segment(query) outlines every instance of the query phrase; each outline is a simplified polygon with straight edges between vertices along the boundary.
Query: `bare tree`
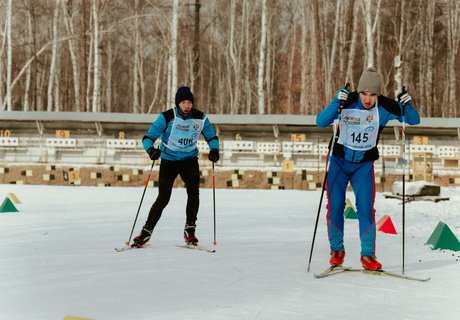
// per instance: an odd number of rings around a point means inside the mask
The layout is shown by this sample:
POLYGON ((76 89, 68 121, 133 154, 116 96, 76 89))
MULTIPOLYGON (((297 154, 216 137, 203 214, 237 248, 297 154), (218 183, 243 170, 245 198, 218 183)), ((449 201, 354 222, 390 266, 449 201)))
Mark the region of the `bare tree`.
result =
MULTIPOLYGON (((70 59, 72 67, 73 86, 74 94, 74 99, 73 103, 76 111, 79 111, 81 106, 80 93, 80 71, 77 56, 76 40, 71 38, 68 42, 68 46, 70 55, 70 59)), ((68 34, 72 36, 76 35, 75 28, 73 20, 74 12, 73 7, 70 2, 66 4, 65 0, 62 0, 62 8, 64 19, 65 26, 68 34)))
POLYGON ((112 85, 113 87, 112 80, 113 80, 112 75, 112 70, 113 64, 112 66, 113 56, 113 51, 112 46, 113 48, 112 42, 108 41, 106 46, 107 50, 106 51, 106 55, 107 55, 105 60, 107 64, 106 68, 105 77, 105 83, 106 81, 105 89, 104 102, 105 108, 103 109, 107 112, 111 112, 112 110, 112 85))
POLYGON ((366 54, 367 60, 367 64, 366 62, 367 67, 375 67, 375 52, 374 48, 375 34, 379 18, 380 10, 381 0, 377 0, 375 7, 375 13, 372 17, 373 4, 374 0, 361 0, 361 3, 363 11, 366 24, 366 38, 367 50, 366 54))
POLYGON ((459 47, 460 31, 460 1, 456 0, 449 0, 449 5, 447 25, 447 56, 448 84, 449 92, 448 107, 445 113, 443 107, 443 116, 452 117, 457 117, 457 109, 456 104, 457 100, 456 95, 457 90, 456 71, 456 59, 459 47))
POLYGON ((424 36, 424 48, 425 54, 423 55, 424 59, 424 65, 426 72, 422 73, 423 84, 424 86, 422 91, 424 95, 424 103, 420 107, 420 113, 429 117, 433 116, 432 115, 432 110, 434 102, 433 95, 434 80, 433 77, 433 68, 434 60, 433 62, 434 48, 434 35, 435 13, 435 9, 436 1, 430 1, 426 7, 426 20, 424 36))
POLYGON ((265 94, 263 85, 264 79, 264 73, 266 66, 265 67, 266 50, 267 28, 267 0, 262 0, 261 26, 261 37, 259 51, 258 74, 258 114, 265 114, 265 94))
MULTIPOLYGON (((24 94, 23 111, 28 111, 30 110, 29 97, 31 82, 31 67, 29 66, 26 71, 26 82, 24 90, 24 94)), ((27 47, 26 52, 28 57, 29 57, 33 55, 33 49, 31 45, 33 42, 33 37, 34 30, 32 27, 32 15, 30 11, 27 11, 28 34, 29 44, 27 47)))
MULTIPOLYGON (((48 88, 47 95, 47 112, 53 111, 53 96, 54 90, 58 90, 55 87, 56 67, 58 51, 58 39, 59 9, 59 0, 56 0, 54 10, 52 26, 53 34, 53 42, 51 56, 51 60, 49 72, 48 88)), ((59 111, 58 109, 54 111, 59 111)))
POLYGON ((243 12, 244 12, 242 25, 244 26, 242 44, 243 42, 243 50, 244 68, 243 76, 244 80, 242 86, 242 91, 245 98, 243 98, 243 102, 245 106, 242 110, 245 110, 247 114, 251 113, 253 105, 253 84, 252 80, 253 76, 252 69, 251 56, 253 41, 251 36, 252 24, 251 22, 254 16, 255 10, 255 4, 251 1, 246 0, 244 3, 243 12))
POLYGON ((318 8, 317 4, 311 2, 307 8, 309 15, 309 23, 312 34, 317 35, 311 39, 311 43, 310 68, 312 70, 310 74, 312 79, 311 84, 311 94, 310 99, 312 103, 313 109, 309 112, 315 112, 320 108, 319 104, 320 96, 319 92, 320 88, 319 82, 317 80, 321 72, 319 57, 320 53, 319 46, 322 41, 322 35, 319 29, 319 21, 318 8))
MULTIPOLYGON (((4 52, 7 39, 8 20, 6 16, 0 16, 0 17, 5 18, 4 21, 4 28, 0 29, 2 38, 0 50, 0 61, 3 61, 4 52)), ((0 63, 0 102, 1 110, 5 110, 3 101, 4 102, 3 97, 4 99, 3 88, 3 63, 0 63)))
MULTIPOLYGON (((358 26, 359 20, 354 13, 350 15, 351 19, 353 19, 351 35, 351 39, 349 49, 346 76, 346 82, 350 83, 352 88, 355 88, 354 77, 353 73, 354 69, 355 58, 357 45, 358 31, 358 26)), ((352 11, 353 13, 358 11, 359 0, 354 0, 352 11)))
POLYGON ((87 44, 87 38, 86 34, 87 28, 87 15, 86 11, 85 0, 80 0, 80 17, 79 32, 80 38, 79 49, 80 47, 79 54, 80 76, 80 87, 81 99, 80 97, 81 106, 76 106, 76 111, 87 111, 87 72, 86 74, 87 66, 87 50, 86 52, 87 44))
POLYGON ((236 10, 236 0, 231 0, 230 5, 230 15, 229 38, 229 43, 228 47, 229 53, 229 59, 227 59, 227 68, 229 75, 227 80, 229 83, 229 87, 233 86, 232 80, 234 79, 234 90, 230 90, 229 94, 230 102, 230 114, 234 114, 237 113, 238 103, 239 103, 240 89, 239 81, 240 79, 240 65, 239 50, 241 49, 238 44, 235 34, 237 13, 236 10))
POLYGON ((140 113, 139 90, 140 63, 140 51, 141 47, 140 42, 141 41, 140 37, 140 23, 138 14, 139 6, 139 0, 134 0, 134 17, 135 15, 134 24, 134 38, 135 40, 133 56, 133 81, 132 85, 133 93, 133 113, 140 113))
POLYGON ((200 61, 201 63, 200 40, 200 9, 201 7, 200 0, 195 0, 195 6, 194 4, 195 9, 194 16, 194 30, 193 53, 193 64, 192 85, 195 89, 196 94, 197 92, 200 97, 202 96, 202 92, 201 71, 200 73, 201 66, 200 61))
POLYGON ((285 46, 288 46, 287 71, 287 85, 286 83, 288 89, 286 93, 286 107, 284 110, 285 113, 292 114, 293 112, 293 105, 294 101, 292 88, 294 81, 294 64, 296 56, 298 43, 297 40, 297 33, 295 30, 297 26, 298 20, 303 14, 303 8, 306 4, 302 1, 295 1, 293 4, 293 9, 289 18, 289 26, 288 30, 289 38, 284 38, 290 42, 285 46))
POLYGON ((402 57, 403 53, 403 47, 405 43, 406 38, 405 29, 405 25, 403 17, 405 10, 405 0, 402 0, 398 6, 400 6, 399 14, 402 18, 397 20, 400 22, 399 29, 399 34, 397 44, 397 52, 394 58, 394 83, 395 81, 394 90, 394 94, 396 97, 398 93, 401 92, 403 79, 403 67, 402 69, 403 61, 402 57))
POLYGON ((332 98, 331 93, 336 89, 333 83, 333 79, 334 79, 333 75, 339 73, 338 66, 336 65, 339 47, 339 33, 340 35, 339 29, 341 18, 342 0, 338 0, 336 7, 335 18, 334 31, 332 39, 331 50, 330 55, 327 55, 327 67, 325 83, 326 83, 326 93, 329 101, 332 98))
POLYGON ((7 88, 6 95, 6 101, 7 111, 12 111, 12 58, 13 60, 12 53, 12 26, 11 28, 12 22, 12 0, 8 0, 7 5, 7 35, 6 33, 7 41, 7 79, 6 84, 7 88))
MULTIPOLYGON (((301 8, 301 17, 302 21, 301 26, 301 34, 300 49, 301 47, 300 57, 301 61, 309 61, 309 55, 307 47, 309 43, 308 38, 311 24, 309 22, 309 18, 310 18, 307 5, 304 2, 301 8)), ((308 70, 311 66, 306 63, 302 63, 300 70, 301 87, 300 96, 300 105, 299 112, 304 115, 307 111, 308 91, 307 87, 308 79, 308 70)))
POLYGON ((274 111, 273 104, 274 91, 275 79, 274 74, 276 67, 277 61, 276 57, 277 51, 277 38, 275 30, 273 30, 275 27, 275 16, 274 12, 278 11, 276 7, 268 6, 267 11, 268 18, 267 25, 267 54, 266 61, 265 84, 267 96, 266 101, 266 111, 269 115, 274 111))
POLYGON ((92 112, 100 112, 100 65, 101 67, 100 59, 101 59, 99 46, 100 46, 99 24, 98 11, 98 0, 93 0, 92 5, 93 30, 93 47, 94 51, 93 54, 94 58, 93 73, 94 80, 93 81, 93 91, 92 112))
POLYGON ((178 31, 178 26, 179 4, 179 0, 173 0, 171 23, 171 27, 170 31, 171 37, 168 72, 169 82, 167 103, 168 107, 174 104, 174 95, 178 85, 177 70, 178 70, 177 61, 177 53, 178 31))

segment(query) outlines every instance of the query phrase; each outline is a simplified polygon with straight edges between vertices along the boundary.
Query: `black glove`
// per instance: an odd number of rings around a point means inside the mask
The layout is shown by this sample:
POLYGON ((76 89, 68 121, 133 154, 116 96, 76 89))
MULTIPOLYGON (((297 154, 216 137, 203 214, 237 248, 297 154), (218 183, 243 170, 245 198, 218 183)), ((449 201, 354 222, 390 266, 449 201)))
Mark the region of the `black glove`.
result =
POLYGON ((337 95, 338 98, 341 103, 342 103, 346 102, 348 98, 349 92, 346 88, 341 88, 343 89, 340 89, 337 95))
POLYGON ((337 95, 340 105, 339 111, 338 112, 340 113, 342 109, 343 109, 348 98, 349 93, 350 93, 348 89, 350 85, 349 83, 346 83, 345 87, 339 90, 338 94, 337 95))
POLYGON ((408 93, 405 87, 403 87, 402 92, 397 95, 398 102, 403 105, 404 105, 411 100, 411 96, 408 93))
POLYGON ((159 159, 159 158, 161 154, 161 150, 153 147, 150 147, 147 151, 151 160, 155 160, 159 159))
POLYGON ((210 150, 208 157, 208 159, 212 162, 216 163, 219 159, 219 150, 214 148, 210 150))

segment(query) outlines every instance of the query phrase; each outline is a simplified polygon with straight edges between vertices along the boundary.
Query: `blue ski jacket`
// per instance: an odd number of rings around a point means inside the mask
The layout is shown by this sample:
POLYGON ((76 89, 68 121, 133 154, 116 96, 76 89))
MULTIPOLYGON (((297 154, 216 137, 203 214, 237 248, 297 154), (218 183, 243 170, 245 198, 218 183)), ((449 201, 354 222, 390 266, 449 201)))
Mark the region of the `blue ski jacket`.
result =
MULTIPOLYGON (((379 125, 377 143, 374 148, 365 151, 359 150, 354 150, 337 143, 339 132, 337 132, 332 155, 340 157, 353 163, 358 163, 366 161, 373 161, 378 159, 379 155, 377 147, 379 136, 381 132, 389 121, 397 119, 402 123, 402 106, 396 101, 387 97, 380 95, 377 100, 377 106, 374 105, 372 108, 378 107, 379 117, 379 125)), ((326 108, 319 113, 316 119, 317 126, 321 128, 325 127, 333 123, 335 119, 338 119, 339 115, 338 111, 340 107, 340 102, 337 94, 326 108)), ((405 120, 406 124, 415 125, 420 123, 420 118, 418 113, 409 101, 404 107, 405 120)), ((343 108, 350 108, 363 110, 365 109, 362 103, 358 92, 350 92, 343 108)))
POLYGON ((194 150, 190 151, 175 151, 168 149, 167 145, 171 134, 175 116, 180 117, 185 121, 195 119, 204 120, 203 128, 201 132, 209 146, 210 149, 215 149, 219 150, 219 141, 215 131, 211 123, 205 113, 197 109, 193 108, 187 117, 182 117, 179 112, 179 108, 175 106, 175 113, 173 108, 172 108, 160 114, 156 120, 150 127, 142 140, 144 149, 146 151, 153 146, 156 140, 161 137, 161 142, 160 146, 161 154, 161 159, 176 161, 189 159, 198 157, 199 152, 196 146, 194 150))

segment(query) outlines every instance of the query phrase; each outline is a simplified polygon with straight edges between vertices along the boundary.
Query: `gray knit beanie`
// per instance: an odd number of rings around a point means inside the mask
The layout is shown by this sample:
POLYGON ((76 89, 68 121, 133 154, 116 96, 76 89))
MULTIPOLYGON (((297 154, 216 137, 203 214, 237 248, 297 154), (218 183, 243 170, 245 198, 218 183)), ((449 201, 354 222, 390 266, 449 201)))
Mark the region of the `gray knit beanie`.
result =
POLYGON ((381 79, 375 68, 371 67, 368 67, 362 74, 359 81, 358 88, 357 92, 362 92, 366 91, 371 93, 375 93, 376 95, 380 95, 381 93, 381 79))

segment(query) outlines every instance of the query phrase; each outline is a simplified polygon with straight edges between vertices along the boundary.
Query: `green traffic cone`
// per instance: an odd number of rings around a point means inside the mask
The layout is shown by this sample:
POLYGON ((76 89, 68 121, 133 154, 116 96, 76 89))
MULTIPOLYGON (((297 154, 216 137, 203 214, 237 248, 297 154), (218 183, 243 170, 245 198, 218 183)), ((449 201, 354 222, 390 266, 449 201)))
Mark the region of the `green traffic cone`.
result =
POLYGON ((440 221, 428 240, 426 244, 430 245, 433 250, 438 249, 446 249, 454 251, 460 251, 460 243, 459 241, 451 230, 444 222, 440 221))
POLYGON ((12 202, 7 196, 0 207, 0 212, 19 212, 12 202))
POLYGON ((344 215, 346 219, 358 219, 357 213, 356 213, 352 207, 347 207, 344 212, 344 215))

